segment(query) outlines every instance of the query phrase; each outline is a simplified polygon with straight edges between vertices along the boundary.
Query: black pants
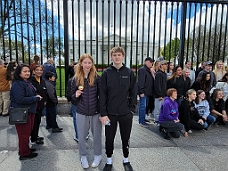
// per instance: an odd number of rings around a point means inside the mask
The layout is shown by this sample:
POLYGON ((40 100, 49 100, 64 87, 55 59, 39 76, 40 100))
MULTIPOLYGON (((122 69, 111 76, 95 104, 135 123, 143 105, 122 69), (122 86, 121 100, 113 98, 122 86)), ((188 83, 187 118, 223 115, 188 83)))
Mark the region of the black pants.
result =
POLYGON ((146 109, 146 114, 150 113, 149 112, 149 110, 151 114, 152 113, 154 109, 154 97, 153 96, 149 96, 148 106, 147 104, 146 109))
POLYGON ((180 136, 180 131, 184 129, 184 125, 178 122, 175 123, 174 121, 166 121, 160 124, 161 129, 165 129, 165 130, 168 134, 169 132, 171 136, 175 138, 179 138, 180 136))
POLYGON ((204 128, 205 127, 197 122, 197 121, 190 119, 190 128, 196 130, 203 130, 204 128))
POLYGON ((124 157, 127 158, 129 154, 129 141, 132 127, 132 123, 133 115, 132 113, 128 113, 130 114, 116 116, 112 115, 108 115, 109 118, 111 122, 111 125, 109 126, 106 125, 105 128, 105 134, 106 140, 105 142, 106 154, 108 158, 112 156, 114 148, 114 141, 117 129, 117 123, 119 123, 119 127, 122 143, 122 148, 124 157))
POLYGON ((35 115, 33 129, 31 133, 31 141, 34 142, 37 140, 38 135, 39 131, 39 127, 41 122, 42 111, 41 111, 37 109, 37 113, 35 115))
POLYGON ((46 120, 47 126, 48 126, 52 128, 58 128, 58 125, 56 119, 57 114, 56 111, 56 106, 46 106, 46 120))

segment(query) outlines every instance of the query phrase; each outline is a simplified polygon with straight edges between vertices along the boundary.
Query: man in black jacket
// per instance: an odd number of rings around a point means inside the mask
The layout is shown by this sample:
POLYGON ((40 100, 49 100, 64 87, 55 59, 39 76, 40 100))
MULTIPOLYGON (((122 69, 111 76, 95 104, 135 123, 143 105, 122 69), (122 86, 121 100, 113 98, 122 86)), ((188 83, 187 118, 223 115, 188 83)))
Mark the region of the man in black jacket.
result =
POLYGON ((154 79, 153 77, 150 69, 151 69, 153 61, 152 58, 148 57, 145 60, 144 64, 145 65, 138 69, 138 84, 137 82, 138 88, 138 93, 140 98, 140 102, 138 111, 139 119, 139 124, 144 127, 146 127, 148 126, 146 122, 145 121, 146 109, 150 97, 153 96, 154 84, 154 79))
POLYGON ((105 145, 107 158, 107 162, 103 170, 104 171, 110 171, 112 168, 112 156, 114 148, 114 140, 117 128, 117 123, 119 123, 119 128, 121 136, 122 142, 122 147, 124 158, 123 163, 125 170, 132 171, 133 169, 128 160, 129 150, 129 142, 132 126, 132 121, 136 106, 137 102, 136 81, 133 71, 125 66, 122 62, 124 58, 125 54, 124 49, 120 47, 113 47, 110 52, 111 58, 113 62, 111 66, 106 69, 103 73, 101 77, 100 98, 100 104, 101 122, 105 125, 105 139, 106 137, 105 145))

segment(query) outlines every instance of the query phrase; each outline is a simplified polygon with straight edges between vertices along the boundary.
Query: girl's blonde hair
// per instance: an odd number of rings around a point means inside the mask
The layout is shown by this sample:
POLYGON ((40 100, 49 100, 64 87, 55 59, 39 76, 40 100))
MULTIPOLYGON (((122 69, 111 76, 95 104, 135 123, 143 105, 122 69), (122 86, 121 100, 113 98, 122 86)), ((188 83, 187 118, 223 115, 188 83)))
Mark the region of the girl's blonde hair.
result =
POLYGON ((217 77, 219 71, 217 66, 220 62, 221 63, 223 64, 222 72, 222 74, 223 76, 226 72, 224 63, 222 63, 224 62, 220 60, 218 61, 217 61, 215 65, 215 69, 213 71, 217 77))
POLYGON ((192 93, 196 93, 197 92, 193 89, 189 89, 186 93, 186 97, 189 98, 189 95, 194 94, 192 93))
POLYGON ((76 86, 84 86, 84 80, 85 78, 83 69, 82 64, 83 60, 87 58, 89 58, 92 62, 92 66, 89 73, 88 78, 89 86, 93 86, 95 81, 97 77, 97 73, 92 56, 88 54, 83 54, 80 58, 78 62, 78 63, 74 69, 75 69, 75 76, 74 76, 76 80, 76 86))

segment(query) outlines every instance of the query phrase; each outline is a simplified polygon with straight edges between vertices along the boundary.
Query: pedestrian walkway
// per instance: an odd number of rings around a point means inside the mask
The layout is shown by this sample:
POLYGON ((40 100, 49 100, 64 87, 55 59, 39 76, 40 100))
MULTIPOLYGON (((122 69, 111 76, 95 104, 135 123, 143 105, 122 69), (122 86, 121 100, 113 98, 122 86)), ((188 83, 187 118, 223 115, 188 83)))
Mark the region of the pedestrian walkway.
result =
MULTIPOLYGON (((207 131, 194 131, 193 134, 190 134, 188 139, 182 136, 178 139, 166 140, 162 138, 157 127, 152 124, 147 128, 144 128, 138 125, 137 116, 134 116, 134 120, 130 145, 130 154, 129 159, 135 171, 201 171, 205 170, 210 171, 223 171, 228 169, 228 126, 213 126, 207 131)), ((74 133, 72 117, 64 116, 57 117, 60 128, 61 126, 65 130, 61 133, 56 133, 54 134, 45 129, 45 121, 43 118, 40 129, 40 136, 44 136, 44 145, 34 145, 33 147, 37 149, 38 157, 31 160, 20 161, 18 156, 17 139, 17 134, 14 126, 8 125, 8 117, 0 117, 0 171, 79 171, 83 170, 81 167, 77 144, 73 139, 74 133)), ((113 158, 113 171, 124 171, 122 163, 122 153, 120 136, 118 132, 115 141, 115 148, 113 158)), ((103 139, 103 160, 99 167, 94 169, 90 168, 84 170, 89 171, 99 171, 103 169, 106 161, 104 146, 104 137, 103 139)), ((92 154, 91 145, 92 147, 92 135, 87 142, 89 153, 92 154)), ((89 157, 89 163, 91 164, 93 160, 93 157, 89 157)))

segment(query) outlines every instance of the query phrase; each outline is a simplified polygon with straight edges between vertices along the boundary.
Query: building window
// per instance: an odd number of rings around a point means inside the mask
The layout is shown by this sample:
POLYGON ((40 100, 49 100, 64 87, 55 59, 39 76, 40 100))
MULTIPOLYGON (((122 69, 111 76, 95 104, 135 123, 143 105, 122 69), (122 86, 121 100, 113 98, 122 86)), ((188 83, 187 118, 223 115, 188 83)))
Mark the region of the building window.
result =
POLYGON ((92 55, 95 55, 96 51, 95 53, 95 49, 92 49, 92 55))
POLYGON ((73 49, 70 49, 70 54, 73 54, 73 49))

